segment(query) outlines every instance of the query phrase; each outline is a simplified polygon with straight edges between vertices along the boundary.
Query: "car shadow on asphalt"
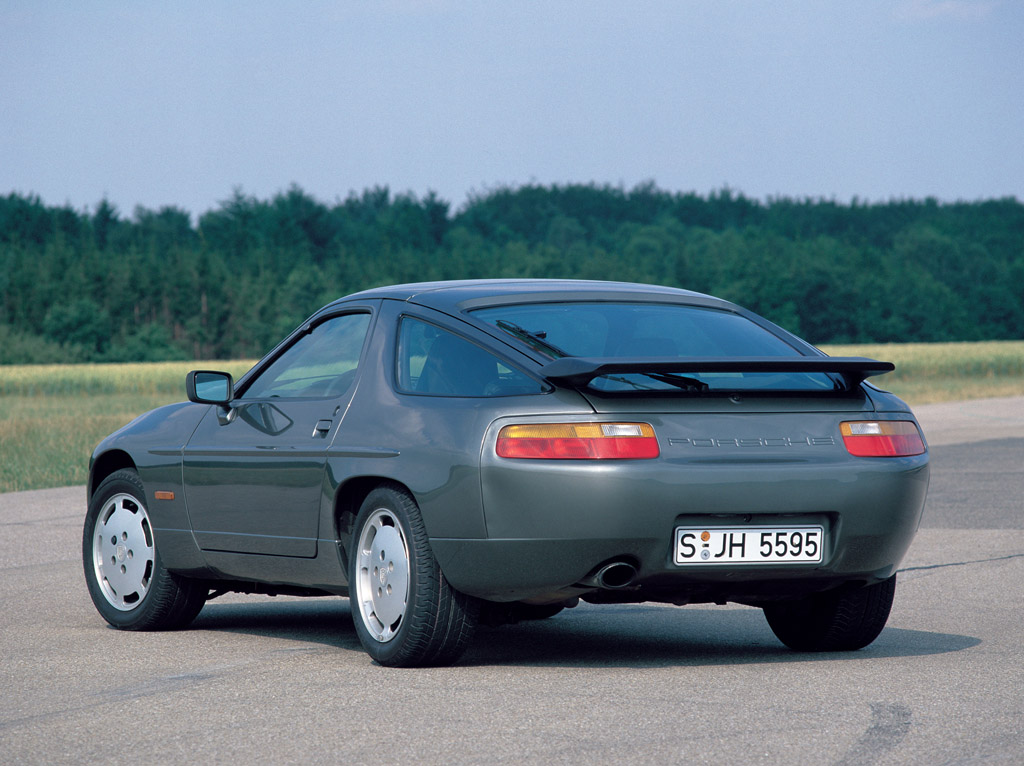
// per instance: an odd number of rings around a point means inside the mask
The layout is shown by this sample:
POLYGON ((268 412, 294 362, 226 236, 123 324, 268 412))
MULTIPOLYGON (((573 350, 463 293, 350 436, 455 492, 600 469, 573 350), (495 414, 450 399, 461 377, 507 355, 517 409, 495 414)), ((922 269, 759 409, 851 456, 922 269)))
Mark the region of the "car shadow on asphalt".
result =
MULTIPOLYGON (((788 650, 773 636, 759 609, 736 607, 719 608, 698 606, 677 608, 644 604, 603 606, 582 605, 548 619, 492 628, 481 626, 459 666, 615 667, 644 668, 834 661, 859 661, 884 658, 924 656, 957 652, 977 646, 983 641, 976 637, 894 627, 887 627, 873 644, 857 652, 801 653, 788 650)), ((267 636, 363 653, 352 624, 348 601, 342 597, 293 600, 266 599, 241 603, 209 603, 193 624, 193 629, 267 636)))
POLYGON ((191 625, 190 629, 264 636, 358 651, 362 649, 353 627, 347 599, 326 597, 301 599, 259 597, 236 603, 214 601, 206 604, 200 614, 191 625))
POLYGON ((573 615, 560 615, 543 623, 522 624, 511 630, 481 631, 461 662, 465 665, 517 665, 646 668, 861 660, 879 658, 922 656, 960 651, 982 643, 974 637, 888 627, 871 646, 857 652, 813 653, 793 652, 780 643, 768 627, 759 609, 674 608, 631 606, 614 615, 596 615, 573 621, 573 615))

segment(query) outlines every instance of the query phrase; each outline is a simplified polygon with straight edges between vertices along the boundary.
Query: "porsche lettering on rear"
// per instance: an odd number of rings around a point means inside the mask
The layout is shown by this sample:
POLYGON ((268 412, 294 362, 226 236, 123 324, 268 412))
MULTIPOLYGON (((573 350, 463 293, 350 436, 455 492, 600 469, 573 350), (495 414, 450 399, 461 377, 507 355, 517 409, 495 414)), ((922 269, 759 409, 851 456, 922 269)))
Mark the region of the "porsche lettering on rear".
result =
POLYGON ((832 436, 822 436, 818 437, 747 437, 725 438, 669 438, 669 443, 671 446, 705 448, 715 447, 764 448, 804 446, 818 447, 825 446, 835 446, 837 440, 832 436))

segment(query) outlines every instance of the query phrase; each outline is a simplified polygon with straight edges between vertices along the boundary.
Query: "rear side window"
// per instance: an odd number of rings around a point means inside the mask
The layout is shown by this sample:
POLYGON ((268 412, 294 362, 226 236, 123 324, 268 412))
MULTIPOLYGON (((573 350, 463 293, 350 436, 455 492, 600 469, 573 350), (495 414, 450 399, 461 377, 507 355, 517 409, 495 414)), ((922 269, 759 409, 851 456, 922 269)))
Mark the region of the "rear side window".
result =
POLYGON ((440 396, 469 397, 493 397, 541 393, 546 390, 542 384, 520 371, 508 365, 485 349, 462 337, 432 324, 410 317, 403 317, 400 326, 397 365, 398 388, 404 392, 440 396))

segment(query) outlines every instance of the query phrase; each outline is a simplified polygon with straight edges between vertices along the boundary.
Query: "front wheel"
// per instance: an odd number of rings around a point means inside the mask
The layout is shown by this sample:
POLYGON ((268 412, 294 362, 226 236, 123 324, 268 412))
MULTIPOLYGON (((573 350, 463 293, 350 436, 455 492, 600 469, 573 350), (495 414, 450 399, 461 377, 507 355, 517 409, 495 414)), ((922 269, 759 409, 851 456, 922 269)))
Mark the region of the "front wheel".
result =
POLYGON ((204 605, 208 591, 202 585, 170 573, 163 567, 145 501, 145 491, 138 474, 131 469, 122 469, 108 476, 98 487, 89 504, 83 531, 83 559, 85 578, 90 595, 98 611, 110 625, 123 630, 165 630, 185 627, 196 617, 204 605))
POLYGON ((371 491, 356 517, 349 568, 350 597, 355 628, 362 645, 371 657, 382 665, 400 667, 448 665, 455 662, 469 644, 476 627, 479 608, 479 601, 455 590, 449 585, 432 553, 418 507, 410 495, 398 487, 384 486, 371 491))
POLYGON ((767 622, 780 641, 793 650, 810 652, 849 651, 860 649, 873 642, 885 626, 893 603, 896 580, 894 575, 885 581, 853 590, 842 590, 813 595, 797 601, 766 605, 763 609, 767 622))

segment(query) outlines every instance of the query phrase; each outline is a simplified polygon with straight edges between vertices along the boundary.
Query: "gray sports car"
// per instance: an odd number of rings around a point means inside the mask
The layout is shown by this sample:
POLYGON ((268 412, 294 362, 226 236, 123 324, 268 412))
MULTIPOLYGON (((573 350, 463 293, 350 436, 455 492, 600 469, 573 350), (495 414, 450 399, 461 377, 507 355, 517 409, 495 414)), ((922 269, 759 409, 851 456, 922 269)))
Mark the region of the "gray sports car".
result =
POLYGON ((906 403, 864 381, 894 365, 864 358, 833 358, 753 313, 708 295, 649 285, 581 281, 491 280, 402 285, 368 290, 333 302, 313 315, 238 381, 218 371, 192 371, 185 382, 189 401, 152 410, 105 439, 92 454, 83 542, 84 570, 98 612, 114 627, 131 630, 176 629, 191 623, 207 600, 225 592, 349 596, 356 633, 370 656, 385 666, 450 665, 462 654, 478 625, 548 617, 583 600, 590 603, 740 603, 760 607, 781 642, 801 651, 854 650, 873 642, 889 617, 898 566, 919 524, 928 484, 928 452, 920 429, 906 403))

